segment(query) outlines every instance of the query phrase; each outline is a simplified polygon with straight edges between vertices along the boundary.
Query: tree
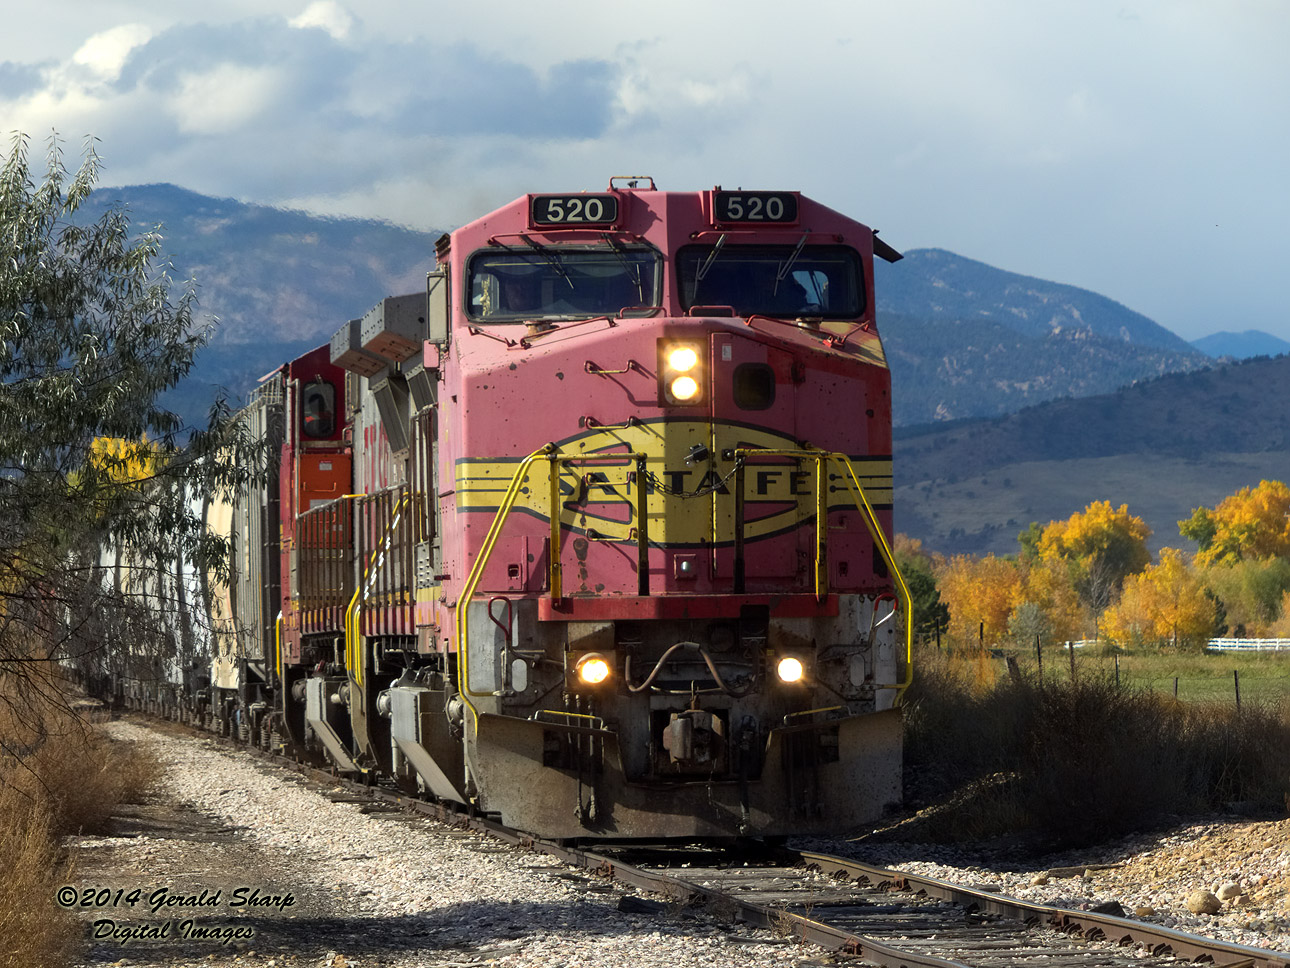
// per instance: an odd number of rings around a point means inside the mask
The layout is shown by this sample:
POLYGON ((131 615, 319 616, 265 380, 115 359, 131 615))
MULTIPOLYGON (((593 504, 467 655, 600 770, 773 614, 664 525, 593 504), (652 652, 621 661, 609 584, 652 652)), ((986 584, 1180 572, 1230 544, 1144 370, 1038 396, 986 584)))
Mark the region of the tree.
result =
POLYGON ((990 555, 979 559, 960 555, 940 562, 936 574, 942 600, 949 611, 951 639, 961 646, 976 645, 980 639, 984 625, 984 644, 997 645, 1009 635, 1009 619, 1021 599, 1022 581, 1021 572, 1014 561, 990 555))
POLYGON ((1269 634, 1269 629, 1280 614, 1282 597, 1290 588, 1290 559, 1280 558, 1250 559, 1228 564, 1215 564, 1199 569, 1202 581, 1223 605, 1227 619, 1237 636, 1261 636, 1269 634))
POLYGON ((1226 498, 1213 509, 1195 508, 1190 518, 1179 522, 1180 535, 1196 542, 1199 548, 1196 558, 1197 564, 1234 563, 1243 560, 1290 556, 1290 488, 1284 482, 1263 480, 1256 488, 1247 487, 1226 498))
MULTIPOLYGON (((111 610, 133 608, 125 589, 105 585, 98 561, 101 547, 125 548, 139 574, 175 572, 183 561, 220 570, 226 560, 226 543, 204 529, 195 494, 230 494, 259 457, 218 400, 207 428, 191 431, 160 404, 160 396, 184 378, 211 331, 194 320, 194 287, 173 282, 156 231, 132 237, 127 213, 113 206, 94 222, 78 222, 75 215, 97 181, 100 163, 91 141, 75 174, 66 170, 58 138, 51 138, 42 172, 32 172, 26 137, 16 135, 0 171, 0 519, 6 523, 0 539, 0 700, 19 710, 36 707, 31 695, 52 699, 58 673, 70 663, 100 656, 111 610)), ((168 617, 155 616, 160 637, 168 617)))
POLYGON ((914 632, 919 635, 934 635, 938 628, 943 629, 948 626, 949 614, 941 599, 937 586, 931 559, 922 550, 921 542, 902 534, 896 534, 892 552, 912 598, 912 620, 914 632))
POLYGON ((1106 635, 1121 646, 1147 644, 1200 650, 1212 635, 1216 619, 1216 601, 1206 590, 1199 576, 1190 568, 1179 550, 1167 548, 1161 550, 1160 563, 1147 568, 1139 574, 1126 577, 1120 602, 1108 609, 1104 617, 1106 635))
POLYGON ((1032 606, 1043 621, 1034 620, 1035 611, 1028 612, 1030 619, 1014 617, 1012 626, 1020 644, 1029 645, 1037 632, 1047 641, 1062 641, 1080 637, 1085 618, 1078 592, 1072 579, 1070 568, 1060 561, 1037 560, 1033 560, 1023 570, 1021 598, 1023 602, 1032 606))
POLYGON ((1061 522, 1051 522, 1044 530, 1039 542, 1040 559, 1049 563, 1064 562, 1070 570, 1073 582, 1085 604, 1099 614, 1116 598, 1126 577, 1141 571, 1152 560, 1145 542, 1152 532, 1141 518, 1129 514, 1125 504, 1114 510, 1108 501, 1090 503, 1086 509, 1061 522))

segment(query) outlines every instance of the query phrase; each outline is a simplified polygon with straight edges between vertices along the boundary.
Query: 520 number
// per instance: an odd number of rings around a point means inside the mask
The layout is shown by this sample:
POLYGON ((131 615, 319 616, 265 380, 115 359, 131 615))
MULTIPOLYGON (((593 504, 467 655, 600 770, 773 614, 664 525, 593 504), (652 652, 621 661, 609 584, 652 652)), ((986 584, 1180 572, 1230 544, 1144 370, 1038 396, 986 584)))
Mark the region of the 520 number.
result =
POLYGON ((599 195, 579 194, 575 195, 544 195, 532 196, 530 206, 531 221, 534 225, 611 224, 618 219, 618 199, 613 195, 599 195))
POLYGON ((796 194, 781 192, 720 192, 714 192, 714 214, 716 222, 761 222, 792 223, 798 220, 798 200, 796 194))

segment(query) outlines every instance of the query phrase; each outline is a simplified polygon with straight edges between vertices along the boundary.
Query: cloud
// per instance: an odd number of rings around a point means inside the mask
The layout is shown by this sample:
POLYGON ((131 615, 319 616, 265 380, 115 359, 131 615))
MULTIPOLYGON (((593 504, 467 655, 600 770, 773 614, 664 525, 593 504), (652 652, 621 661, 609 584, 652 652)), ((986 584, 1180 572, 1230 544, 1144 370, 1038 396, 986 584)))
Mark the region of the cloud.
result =
POLYGON ((167 108, 174 118, 180 133, 205 135, 224 134, 242 128, 253 121, 268 114, 281 87, 278 69, 270 67, 251 67, 225 62, 201 73, 181 74, 178 79, 178 88, 167 100, 167 108))
POLYGON ((30 95, 42 87, 45 72, 52 67, 52 63, 36 64, 23 64, 11 62, 0 62, 0 99, 12 100, 30 95))
POLYGON ((99 80, 115 80, 133 50, 151 38, 152 31, 144 24, 124 24, 92 36, 72 56, 72 64, 85 68, 99 80))
POLYGON ((299 29, 317 28, 324 31, 335 40, 344 40, 353 28, 355 22, 353 16, 342 6, 332 0, 318 0, 312 3, 298 16, 287 21, 290 26, 299 29))

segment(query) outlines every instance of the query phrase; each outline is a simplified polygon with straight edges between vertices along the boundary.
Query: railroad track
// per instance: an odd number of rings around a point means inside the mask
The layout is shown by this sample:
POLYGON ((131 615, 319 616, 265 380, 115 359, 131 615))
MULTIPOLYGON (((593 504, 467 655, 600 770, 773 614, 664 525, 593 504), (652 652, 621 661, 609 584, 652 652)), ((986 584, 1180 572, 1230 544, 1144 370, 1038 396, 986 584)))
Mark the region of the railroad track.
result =
MULTIPOLYGON (((858 958, 856 963, 886 966, 973 966, 977 968, 1110 968, 1198 963, 1223 968, 1290 968, 1290 953, 1237 945, 1108 914, 1043 906, 930 878, 893 871, 830 855, 759 846, 647 845, 582 847, 545 841, 444 805, 415 799, 385 788, 368 786, 226 738, 222 743, 330 786, 346 785, 341 798, 371 812, 413 811, 488 834, 508 844, 543 852, 565 863, 669 899, 655 904, 657 912, 699 907, 724 920, 739 920, 858 958)), ((194 734, 217 739, 209 733, 192 728, 194 734)))

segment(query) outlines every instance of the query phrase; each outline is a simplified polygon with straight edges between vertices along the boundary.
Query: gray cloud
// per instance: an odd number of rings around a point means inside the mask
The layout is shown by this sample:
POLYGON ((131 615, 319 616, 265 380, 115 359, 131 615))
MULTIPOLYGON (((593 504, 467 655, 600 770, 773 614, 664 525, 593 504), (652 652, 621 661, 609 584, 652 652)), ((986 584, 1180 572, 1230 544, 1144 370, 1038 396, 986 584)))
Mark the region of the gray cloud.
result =
POLYGON ((23 64, 10 61, 0 62, 0 98, 15 98, 30 94, 40 89, 43 84, 43 72, 53 66, 52 61, 41 64, 23 64))

